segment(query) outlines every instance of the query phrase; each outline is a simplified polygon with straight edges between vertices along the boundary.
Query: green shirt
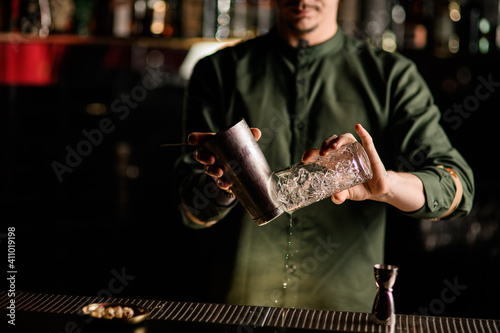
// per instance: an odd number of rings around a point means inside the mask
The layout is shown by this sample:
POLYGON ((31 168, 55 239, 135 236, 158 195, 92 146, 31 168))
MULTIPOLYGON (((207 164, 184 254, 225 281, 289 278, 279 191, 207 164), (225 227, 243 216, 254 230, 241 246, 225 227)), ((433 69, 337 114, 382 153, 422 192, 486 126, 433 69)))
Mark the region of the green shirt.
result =
MULTIPOLYGON (((428 88, 412 62, 399 54, 386 53, 358 40, 346 37, 341 30, 331 39, 319 45, 301 49, 285 44, 273 29, 269 34, 229 47, 201 60, 195 67, 188 87, 185 114, 185 132, 204 131, 217 132, 245 117, 250 127, 258 127, 263 134, 258 143, 273 170, 279 170, 301 160, 304 150, 320 146, 321 142, 332 134, 355 133, 354 127, 359 122, 371 133, 375 145, 387 169, 412 172, 423 181, 427 201, 423 208, 408 215, 417 218, 439 218, 450 206, 455 194, 455 184, 449 173, 437 165, 453 168, 461 180, 464 192, 460 205, 449 218, 465 215, 471 210, 473 195, 473 173, 459 153, 453 148, 439 123, 440 115, 428 88)), ((376 289, 373 276, 373 264, 384 263, 384 245, 386 204, 372 201, 357 202, 349 201, 337 206, 328 198, 294 212, 292 219, 286 214, 260 228, 238 204, 220 208, 211 201, 207 191, 206 178, 200 165, 188 153, 179 161, 176 177, 182 198, 192 213, 205 221, 223 219, 218 223, 242 223, 227 303, 370 312, 376 289)))

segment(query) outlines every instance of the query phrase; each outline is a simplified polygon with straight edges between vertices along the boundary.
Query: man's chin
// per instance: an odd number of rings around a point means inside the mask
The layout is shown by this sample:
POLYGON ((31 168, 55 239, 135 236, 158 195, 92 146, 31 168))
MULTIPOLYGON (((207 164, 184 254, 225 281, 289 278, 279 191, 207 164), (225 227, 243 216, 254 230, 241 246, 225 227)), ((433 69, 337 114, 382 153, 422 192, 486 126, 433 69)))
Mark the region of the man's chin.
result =
POLYGON ((304 26, 292 24, 289 25, 292 31, 294 31, 299 34, 302 35, 308 34, 316 30, 318 26, 317 25, 313 26, 304 26))

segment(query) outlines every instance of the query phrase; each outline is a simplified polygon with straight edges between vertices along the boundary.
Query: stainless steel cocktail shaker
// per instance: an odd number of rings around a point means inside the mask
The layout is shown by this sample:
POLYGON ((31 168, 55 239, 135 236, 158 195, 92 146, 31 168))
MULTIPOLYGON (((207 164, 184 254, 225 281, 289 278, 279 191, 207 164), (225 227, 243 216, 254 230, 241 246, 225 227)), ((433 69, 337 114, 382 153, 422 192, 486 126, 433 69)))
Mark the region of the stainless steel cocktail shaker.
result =
POLYGON ((219 132, 203 144, 202 146, 214 154, 218 163, 229 177, 233 183, 230 189, 258 225, 264 225, 283 213, 282 206, 277 199, 277 187, 272 175, 272 172, 268 163, 256 141, 245 120, 241 120, 224 131, 219 132))

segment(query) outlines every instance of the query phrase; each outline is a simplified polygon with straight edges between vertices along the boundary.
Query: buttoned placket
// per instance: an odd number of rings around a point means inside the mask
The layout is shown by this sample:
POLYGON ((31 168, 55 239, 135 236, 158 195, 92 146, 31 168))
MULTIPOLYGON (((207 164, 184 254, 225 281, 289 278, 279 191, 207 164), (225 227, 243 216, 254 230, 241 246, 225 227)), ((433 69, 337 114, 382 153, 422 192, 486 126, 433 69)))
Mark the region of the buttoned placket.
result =
MULTIPOLYGON (((321 61, 322 57, 333 53, 339 48, 342 41, 338 39, 327 42, 327 44, 300 49, 293 49, 283 46, 283 54, 289 66, 291 76, 287 78, 290 85, 294 89, 287 97, 289 105, 290 123, 292 134, 290 150, 292 163, 300 161, 305 150, 311 148, 309 142, 311 133, 308 133, 310 126, 309 120, 311 108, 310 102, 311 85, 315 82, 311 81, 312 70, 315 66, 317 61, 321 61)), ((310 217, 300 211, 293 213, 285 231, 286 237, 284 256, 284 270, 283 274, 281 300, 276 302, 276 306, 296 306, 304 292, 302 284, 304 278, 310 274, 310 270, 305 269, 303 265, 308 263, 306 256, 309 250, 307 244, 302 244, 303 238, 303 226, 311 225, 310 217)))
POLYGON ((306 144, 307 140, 308 120, 308 113, 307 109, 309 80, 308 75, 308 63, 310 51, 308 48, 298 50, 297 54, 295 78, 296 99, 295 104, 295 115, 293 124, 293 128, 295 141, 293 155, 293 159, 299 162, 305 149, 307 149, 306 144))
MULTIPOLYGON (((296 93, 295 100, 295 108, 292 126, 294 145, 293 143, 292 157, 294 161, 300 161, 306 148, 308 124, 308 88, 309 84, 308 71, 308 60, 310 54, 310 50, 306 48, 297 51, 295 77, 295 89, 296 93)), ((284 296, 288 304, 296 304, 300 290, 301 279, 303 272, 301 265, 303 260, 300 247, 301 241, 301 233, 298 224, 299 217, 292 215, 289 225, 287 229, 288 235, 288 243, 286 257, 284 284, 285 291, 284 296)))

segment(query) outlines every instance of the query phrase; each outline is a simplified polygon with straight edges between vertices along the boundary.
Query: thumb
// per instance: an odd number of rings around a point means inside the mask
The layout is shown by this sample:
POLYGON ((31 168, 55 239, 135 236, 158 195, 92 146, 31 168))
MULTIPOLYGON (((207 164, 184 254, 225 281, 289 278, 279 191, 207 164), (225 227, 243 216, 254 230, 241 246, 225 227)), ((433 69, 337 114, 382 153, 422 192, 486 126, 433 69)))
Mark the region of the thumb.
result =
POLYGON ((262 132, 257 128, 250 128, 251 131, 256 141, 258 141, 260 138, 262 134, 262 132))
POLYGON ((349 196, 349 194, 348 190, 344 190, 342 191, 337 193, 333 195, 332 194, 331 201, 338 205, 341 204, 347 200, 349 196))

